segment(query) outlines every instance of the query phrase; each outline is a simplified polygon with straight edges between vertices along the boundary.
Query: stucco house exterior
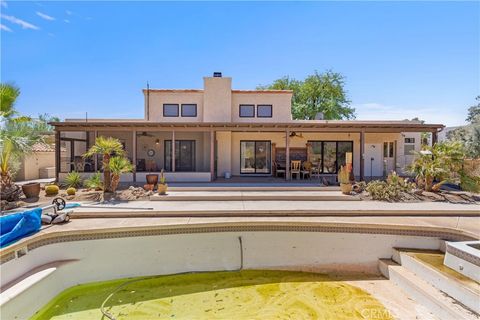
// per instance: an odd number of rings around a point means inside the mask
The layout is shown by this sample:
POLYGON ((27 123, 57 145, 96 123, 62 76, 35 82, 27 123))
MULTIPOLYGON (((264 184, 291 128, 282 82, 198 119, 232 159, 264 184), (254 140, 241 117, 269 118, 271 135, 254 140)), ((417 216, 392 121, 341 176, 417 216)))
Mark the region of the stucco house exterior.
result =
POLYGON ((214 77, 205 77, 203 89, 144 89, 145 105, 144 118, 127 120, 103 119, 74 119, 52 123, 56 131, 56 157, 57 179, 62 180, 69 171, 76 170, 87 176, 100 169, 101 163, 99 158, 83 159, 82 155, 94 142, 97 136, 111 136, 120 139, 130 160, 135 164, 135 172, 123 176, 122 181, 146 181, 146 174, 164 169, 168 181, 211 181, 224 176, 247 176, 266 177, 277 176, 282 179, 291 179, 289 165, 293 159, 312 163, 319 175, 334 180, 339 166, 345 163, 347 155, 352 158, 353 172, 357 179, 368 179, 382 176, 394 170, 403 174, 405 168, 413 159, 412 150, 419 150, 421 145, 421 132, 432 132, 432 142, 436 141, 437 133, 445 127, 440 124, 426 124, 414 121, 391 121, 293 120, 291 113, 292 92, 288 90, 232 90, 232 79, 215 72, 214 77))

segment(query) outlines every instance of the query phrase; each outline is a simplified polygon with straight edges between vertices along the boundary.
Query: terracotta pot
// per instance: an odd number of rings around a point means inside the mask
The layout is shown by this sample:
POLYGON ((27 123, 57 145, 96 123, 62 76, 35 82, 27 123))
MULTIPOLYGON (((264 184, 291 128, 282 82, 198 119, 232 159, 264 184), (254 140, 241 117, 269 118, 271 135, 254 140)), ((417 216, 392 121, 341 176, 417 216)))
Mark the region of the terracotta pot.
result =
POLYGON ((340 185, 341 191, 343 194, 350 194, 352 190, 352 184, 349 183, 345 184, 341 183, 340 185))
POLYGON ((147 191, 153 191, 155 186, 153 185, 155 184, 146 184, 142 187, 147 191))
POLYGON ((158 189, 158 193, 161 195, 165 195, 167 191, 168 185, 166 184, 158 184, 157 189, 158 189))
POLYGON ((40 189, 40 183, 36 182, 31 182, 33 183, 29 183, 22 185, 22 190, 26 198, 37 198, 39 197, 40 189))
POLYGON ((158 184, 158 175, 156 174, 147 174, 146 176, 147 184, 151 184, 155 186, 156 185, 158 184))

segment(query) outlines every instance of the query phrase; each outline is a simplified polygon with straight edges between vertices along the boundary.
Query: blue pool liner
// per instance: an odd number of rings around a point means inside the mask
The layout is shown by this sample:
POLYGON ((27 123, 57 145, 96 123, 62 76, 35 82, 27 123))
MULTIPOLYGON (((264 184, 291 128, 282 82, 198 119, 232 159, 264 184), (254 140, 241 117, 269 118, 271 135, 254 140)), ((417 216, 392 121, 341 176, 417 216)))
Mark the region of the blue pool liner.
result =
POLYGON ((79 203, 68 203, 70 204, 66 204, 65 208, 67 209, 72 208, 78 207, 82 205, 79 203))
POLYGON ((41 227, 41 220, 42 208, 36 208, 31 210, 4 216, 0 216, 0 248, 7 246, 16 241, 20 240, 20 239, 39 231, 41 227))

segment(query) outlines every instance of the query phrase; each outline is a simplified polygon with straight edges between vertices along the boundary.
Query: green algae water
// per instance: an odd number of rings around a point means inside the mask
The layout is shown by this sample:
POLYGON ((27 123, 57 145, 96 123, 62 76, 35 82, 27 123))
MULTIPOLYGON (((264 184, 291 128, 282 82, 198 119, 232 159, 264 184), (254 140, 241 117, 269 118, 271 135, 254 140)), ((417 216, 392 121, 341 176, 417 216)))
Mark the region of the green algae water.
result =
POLYGON ((101 312, 100 307, 107 297, 112 295, 105 305, 105 310, 117 320, 131 319, 136 320, 161 319, 367 319, 370 314, 377 319, 392 319, 386 309, 372 296, 361 289, 343 282, 341 278, 321 274, 283 271, 245 270, 237 272, 222 272, 192 273, 175 275, 124 279, 79 285, 68 289, 58 295, 31 318, 35 320, 43 319, 62 320, 107 319, 101 312), (376 312, 363 312, 366 310, 376 310, 376 312))

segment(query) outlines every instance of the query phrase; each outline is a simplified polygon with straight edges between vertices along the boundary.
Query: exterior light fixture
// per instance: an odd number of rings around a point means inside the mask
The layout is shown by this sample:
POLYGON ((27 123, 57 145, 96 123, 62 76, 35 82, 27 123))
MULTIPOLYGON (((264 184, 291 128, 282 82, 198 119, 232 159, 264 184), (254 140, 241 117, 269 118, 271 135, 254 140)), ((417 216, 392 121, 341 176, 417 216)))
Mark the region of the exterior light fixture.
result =
POLYGON ((159 145, 160 141, 159 139, 156 139, 155 142, 156 145, 159 145))

